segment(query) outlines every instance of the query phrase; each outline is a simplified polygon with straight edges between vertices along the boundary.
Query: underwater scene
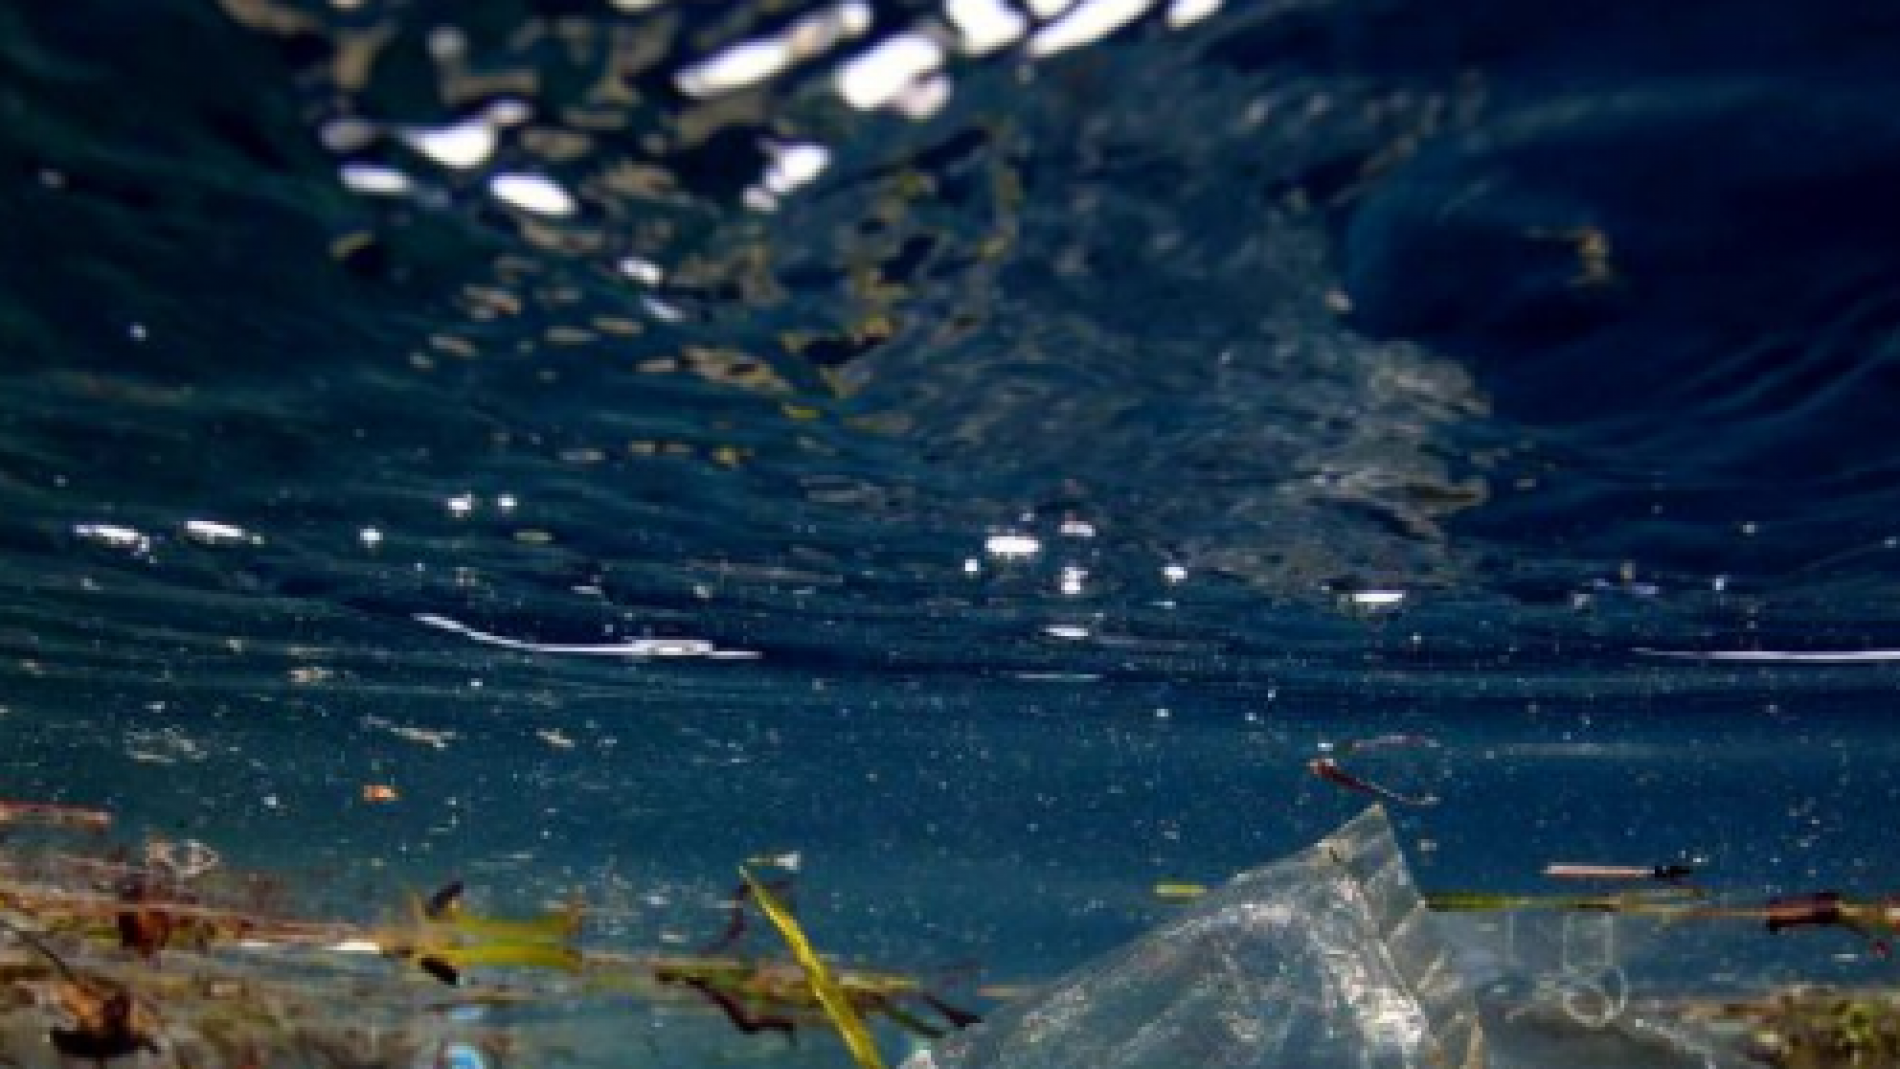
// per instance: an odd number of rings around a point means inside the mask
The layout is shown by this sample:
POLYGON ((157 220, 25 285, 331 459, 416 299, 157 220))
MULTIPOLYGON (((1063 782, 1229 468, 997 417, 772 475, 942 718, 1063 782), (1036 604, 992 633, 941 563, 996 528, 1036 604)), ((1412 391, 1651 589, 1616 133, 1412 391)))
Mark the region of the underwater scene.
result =
POLYGON ((14 0, 0 16, 0 1066, 61 1067, 1098 1069, 1399 1067, 1900 1066, 1900 444, 1900 9, 1864 1, 1362 0, 14 0))

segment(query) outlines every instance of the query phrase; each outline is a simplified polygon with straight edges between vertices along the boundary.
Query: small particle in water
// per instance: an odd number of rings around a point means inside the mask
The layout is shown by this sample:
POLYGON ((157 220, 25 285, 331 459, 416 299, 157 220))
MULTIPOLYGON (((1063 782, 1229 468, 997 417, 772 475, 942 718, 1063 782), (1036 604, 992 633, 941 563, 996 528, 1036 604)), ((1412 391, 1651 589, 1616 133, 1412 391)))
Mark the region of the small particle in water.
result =
POLYGON ((557 728, 538 729, 535 735, 547 744, 558 749, 572 749, 575 745, 574 740, 557 728))
POLYGON ((1164 707, 1158 708, 1154 711, 1155 718, 1163 720, 1170 719, 1172 714, 1170 709, 1164 707))
POLYGON ((446 508, 453 516, 460 518, 469 515, 475 507, 475 497, 471 494, 463 494, 448 499, 445 503, 446 508))
POLYGON ((981 573, 981 563, 975 558, 967 558, 963 564, 963 572, 967 575, 975 576, 981 573))
POLYGON ((515 495, 509 494, 501 494, 496 497, 495 502, 496 508, 504 512, 514 510, 518 505, 518 500, 515 495))
POLYGON ((1088 574, 1086 569, 1076 566, 1065 566, 1062 571, 1059 581, 1059 590, 1066 596, 1079 596, 1083 591, 1083 586, 1088 574))
POLYGON ((538 529, 525 529, 514 532, 513 538, 516 542, 525 545, 543 546, 553 543, 555 539, 552 533, 538 529))
POLYGON ((1052 637, 1070 640, 1081 640, 1090 637, 1090 631, 1086 626, 1067 624, 1052 624, 1044 628, 1045 633, 1052 637))
POLYGON ((361 797, 364 802, 374 804, 392 803, 398 800, 400 796, 397 790, 393 786, 385 784, 365 784, 361 790, 361 797))
POLYGON ((1740 532, 1745 536, 1755 536, 1759 531, 1759 524, 1753 521, 1745 521, 1740 526, 1740 532))
POLYGON ((273 794, 263 796, 261 803, 266 809, 277 809, 281 807, 281 800, 277 795, 273 794))
POLYGON ((148 332, 146 327, 140 323, 135 322, 130 324, 128 332, 131 339, 138 342, 142 342, 148 339, 148 332))
POLYGON ((1719 593, 1724 593, 1727 589, 1730 578, 1726 575, 1716 575, 1711 582, 1711 586, 1714 592, 1719 593))
POLYGON ((997 534, 986 538, 985 549, 990 556, 1006 560, 1023 560, 1033 557, 1041 551, 1041 542, 1032 536, 1019 534, 997 534))
POLYGON ((1062 522, 1058 530, 1062 536, 1081 539, 1090 539, 1096 537, 1097 529, 1089 522, 1077 519, 1067 519, 1062 522))
POLYGON ((1177 563, 1169 563, 1162 568, 1162 574, 1165 580, 1173 585, 1185 581, 1188 575, 1188 571, 1186 567, 1177 563))
POLYGON ((330 669, 318 666, 303 666, 289 669, 287 675, 290 682, 297 685, 312 685, 324 682, 332 678, 334 674, 330 669))
POLYGON ((373 548, 380 545, 384 539, 384 535, 377 529, 372 527, 366 527, 359 531, 358 536, 359 540, 364 546, 373 548))

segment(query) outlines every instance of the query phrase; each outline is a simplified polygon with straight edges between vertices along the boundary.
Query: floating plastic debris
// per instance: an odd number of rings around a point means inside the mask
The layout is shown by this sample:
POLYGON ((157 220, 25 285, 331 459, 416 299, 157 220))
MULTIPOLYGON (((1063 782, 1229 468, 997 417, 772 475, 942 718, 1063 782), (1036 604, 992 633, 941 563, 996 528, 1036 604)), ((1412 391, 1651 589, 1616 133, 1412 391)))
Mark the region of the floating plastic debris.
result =
POLYGON ((1403 793, 1349 772, 1340 765, 1339 759, 1365 752, 1392 749, 1439 749, 1439 743, 1429 737, 1403 734, 1390 734, 1321 747, 1325 752, 1309 761, 1308 768, 1315 776, 1330 783, 1391 803, 1409 806, 1435 806, 1440 799, 1429 793, 1403 793))

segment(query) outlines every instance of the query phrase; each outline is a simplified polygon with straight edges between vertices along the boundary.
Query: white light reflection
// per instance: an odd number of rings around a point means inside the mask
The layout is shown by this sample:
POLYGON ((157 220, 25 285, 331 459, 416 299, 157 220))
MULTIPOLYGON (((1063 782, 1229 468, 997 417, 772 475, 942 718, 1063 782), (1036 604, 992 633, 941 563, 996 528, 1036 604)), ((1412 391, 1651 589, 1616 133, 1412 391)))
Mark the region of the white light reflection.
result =
POLYGON ((946 59, 941 43, 915 32, 894 35, 843 65, 836 77, 836 89, 847 104, 860 110, 873 110, 893 101, 909 87, 937 71, 946 59))
POLYGON ((1352 592, 1347 598, 1354 606, 1365 609, 1390 609, 1399 606, 1405 600, 1406 594, 1403 590, 1361 590, 1352 592))
POLYGON ((1900 649, 1883 649, 1848 651, 1797 651, 1741 650, 1703 651, 1638 648, 1634 652, 1645 656, 1730 662, 1804 664, 1845 664, 1900 663, 1900 649))
POLYGON ((1168 26, 1173 29, 1180 29, 1205 19, 1218 12, 1222 6, 1224 0, 1174 0, 1167 12, 1166 19, 1168 26))
POLYGON ((967 54, 978 56, 1009 46, 1021 37, 1027 29, 1027 19, 1001 0, 947 0, 945 14, 961 38, 961 47, 967 54))
POLYGON ((696 657, 727 660, 756 660, 760 655, 754 651, 718 648, 707 640, 680 638, 630 639, 615 643, 544 643, 512 638, 478 630, 453 619, 434 614, 421 613, 412 617, 419 623, 466 637, 480 643, 517 651, 563 655, 644 658, 677 658, 696 657))
POLYGON ((952 84, 947 76, 939 73, 931 75, 909 85, 900 92, 892 103, 892 107, 906 117, 916 121, 922 121, 929 118, 947 104, 951 96, 952 84))
POLYGON ((823 54, 844 40, 863 34, 872 24, 872 11, 862 0, 850 1, 804 18, 777 37, 738 42, 702 62, 680 71, 675 83, 688 95, 705 98, 752 86, 771 79, 793 65, 823 54))
POLYGON ((1188 576, 1188 571, 1185 566, 1175 563, 1169 563, 1163 567, 1162 572, 1164 579, 1171 584, 1177 584, 1185 581, 1188 576))
POLYGON ((1033 536, 1018 534, 997 534, 986 539, 985 550, 991 556, 1006 560, 1023 560, 1036 556, 1041 550, 1041 542, 1033 536))
POLYGON ((261 544, 262 539, 237 526, 209 520, 194 519, 186 521, 182 528, 187 538, 205 545, 261 544))
POLYGON ((679 322, 685 318, 685 314, 677 307, 653 297, 647 297, 642 299, 642 305, 654 318, 664 322, 679 322))
POLYGON ((772 160, 763 179, 764 188, 776 196, 783 196, 816 179, 828 166, 831 156, 830 151, 822 145, 803 143, 781 144, 774 143, 766 146, 772 160))
POLYGON ((1051 624, 1044 628, 1045 633, 1052 637, 1072 641, 1077 641, 1089 638, 1091 633, 1087 627, 1067 624, 1051 624))
POLYGON ((538 175, 505 173, 493 176, 488 184, 490 194, 504 203, 524 211, 547 216, 564 216, 573 214, 579 206, 570 194, 551 179, 538 175))
POLYGON ((1088 573, 1086 569, 1075 566, 1065 566, 1062 570, 1059 580, 1059 588, 1062 594, 1072 597, 1081 595, 1088 573))
POLYGON ((676 77, 676 83, 682 92, 695 97, 707 97, 746 87, 770 79, 791 65, 795 57, 790 46, 781 39, 765 39, 738 43, 700 63, 682 70, 676 77))
POLYGON ((133 528, 119 525, 98 523, 82 523, 74 526, 73 533, 80 538, 111 549, 128 551, 142 554, 150 551, 153 542, 148 536, 133 528))
POLYGON ((1028 51, 1031 56, 1040 58, 1092 43, 1120 29, 1142 16, 1153 4, 1154 0, 1087 0, 1059 20, 1042 28, 1029 40, 1028 51))
POLYGON ((485 119, 477 118, 444 128, 404 130, 400 138, 413 149, 437 163, 459 169, 473 168, 487 161, 498 146, 498 135, 485 119))
POLYGON ((396 196, 410 194, 414 189, 414 183, 406 174, 385 166, 363 163, 349 163, 340 168, 340 180, 345 187, 356 193, 372 195, 396 196))
POLYGON ((622 274, 635 281, 647 285, 658 285, 664 278, 664 270, 652 262, 633 256, 627 256, 620 260, 618 267, 622 274))
POLYGON ((384 536, 381 531, 373 527, 365 527, 358 532, 358 538, 362 545, 369 548, 375 548, 383 542, 384 536))
POLYGON ((374 141, 377 135, 377 128, 372 124, 357 117, 343 117, 326 122, 319 131, 319 138, 323 145, 332 152, 345 153, 361 150, 374 141))

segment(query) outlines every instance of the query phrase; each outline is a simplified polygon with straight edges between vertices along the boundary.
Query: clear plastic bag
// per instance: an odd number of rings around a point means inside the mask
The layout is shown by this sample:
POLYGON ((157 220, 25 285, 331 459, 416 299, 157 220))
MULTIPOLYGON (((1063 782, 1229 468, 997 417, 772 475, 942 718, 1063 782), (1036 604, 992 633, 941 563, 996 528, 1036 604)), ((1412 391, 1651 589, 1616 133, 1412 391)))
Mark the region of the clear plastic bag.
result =
POLYGON ((1197 902, 1183 915, 992 1016, 984 1025, 958 1035, 905 1063, 905 1069, 1294 1069, 1478 1069, 1486 1063, 1477 1009, 1410 878, 1383 811, 1375 806, 1308 850, 1245 873, 1197 902))

